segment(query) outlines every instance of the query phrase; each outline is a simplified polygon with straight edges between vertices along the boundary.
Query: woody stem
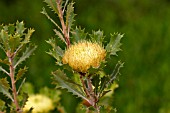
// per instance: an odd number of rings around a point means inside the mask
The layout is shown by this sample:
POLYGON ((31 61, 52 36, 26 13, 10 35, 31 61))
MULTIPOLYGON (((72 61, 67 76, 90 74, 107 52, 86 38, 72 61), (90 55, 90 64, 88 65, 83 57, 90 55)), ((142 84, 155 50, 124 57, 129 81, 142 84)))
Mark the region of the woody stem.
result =
POLYGON ((67 28, 64 21, 62 8, 61 5, 61 0, 56 0, 57 4, 58 14, 61 24, 62 28, 62 32, 65 38, 67 45, 68 48, 70 45, 69 33, 69 29, 67 29, 67 28))

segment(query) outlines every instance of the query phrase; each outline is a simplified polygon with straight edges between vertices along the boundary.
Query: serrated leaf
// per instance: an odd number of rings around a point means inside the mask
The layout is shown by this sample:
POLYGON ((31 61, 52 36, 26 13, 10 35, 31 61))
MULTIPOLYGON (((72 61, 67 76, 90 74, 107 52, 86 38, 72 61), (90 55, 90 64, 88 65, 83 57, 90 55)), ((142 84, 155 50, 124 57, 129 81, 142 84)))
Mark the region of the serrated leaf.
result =
POLYGON ((5 107, 5 101, 4 101, 0 99, 0 113, 5 113, 1 111, 5 110, 6 105, 5 107))
POLYGON ((1 41, 2 45, 1 43, 2 47, 1 48, 6 51, 7 50, 11 49, 10 48, 8 41, 8 39, 9 37, 7 32, 2 29, 0 33, 0 37, 1 41))
POLYGON ((30 38, 32 34, 35 30, 33 29, 28 29, 27 35, 26 33, 24 40, 20 43, 25 44, 26 44, 30 42, 30 38))
POLYGON ((13 53, 17 48, 20 44, 21 38, 19 37, 22 37, 18 34, 17 34, 13 36, 11 35, 10 34, 9 38, 8 42, 10 47, 10 51, 13 53))
POLYGON ((14 24, 10 24, 6 27, 8 27, 8 33, 10 34, 14 34, 15 32, 15 28, 14 24))
POLYGON ((45 9, 46 8, 42 8, 42 9, 41 13, 45 15, 57 28, 61 31, 62 31, 62 30, 58 24, 49 16, 45 9))
POLYGON ((102 93, 106 87, 107 82, 108 84, 109 79, 108 75, 105 75, 105 76, 101 78, 100 87, 100 89, 98 94, 100 97, 102 93))
POLYGON ((81 29, 81 27, 78 28, 77 26, 76 29, 75 28, 72 32, 71 31, 72 35, 73 42, 78 42, 80 40, 85 40, 87 35, 87 33, 85 33, 85 29, 81 29))
POLYGON ((72 84, 74 83, 69 81, 71 80, 68 80, 68 79, 63 71, 59 70, 58 70, 52 73, 54 76, 54 82, 57 82, 59 86, 57 87, 60 87, 64 89, 67 89, 69 93, 70 91, 72 94, 77 96, 80 97, 88 102, 90 101, 85 97, 85 96, 84 92, 80 92, 82 91, 77 88, 82 88, 78 85, 72 84))
POLYGON ((0 71, 2 71, 8 75, 10 74, 5 70, 5 69, 0 66, 0 71))
POLYGON ((16 77, 16 81, 18 81, 21 77, 22 79, 23 74, 27 71, 28 68, 25 66, 24 68, 20 68, 18 72, 16 77))
POLYGON ((122 68, 124 63, 122 63, 119 61, 116 65, 114 70, 113 71, 111 75, 105 75, 105 76, 101 78, 100 91, 99 92, 100 96, 104 95, 102 94, 105 89, 109 89, 108 88, 112 83, 113 85, 113 81, 114 82, 118 75, 119 73, 120 75, 119 70, 120 72, 120 68, 122 68))
POLYGON ((24 28, 24 22, 23 21, 21 22, 17 21, 16 24, 16 34, 19 34, 21 37, 23 35, 26 28, 24 28))
POLYGON ((107 44, 106 48, 105 48, 110 55, 117 55, 117 52, 121 50, 120 48, 121 44, 120 42, 123 36, 124 35, 118 34, 120 33, 116 33, 113 35, 111 34, 110 42, 107 44))
POLYGON ((49 39, 49 41, 45 41, 52 46, 52 50, 48 50, 50 51, 48 52, 47 53, 56 59, 59 64, 60 64, 62 57, 64 53, 64 52, 60 47, 56 45, 56 43, 55 39, 49 39))
POLYGON ((13 99, 10 93, 9 92, 10 87, 8 82, 7 79, 8 78, 4 78, 0 79, 0 92, 2 93, 13 101, 13 99))
POLYGON ((67 29, 69 29, 70 30, 72 26, 74 21, 75 21, 74 19, 75 15, 74 12, 74 6, 73 8, 74 3, 72 2, 67 5, 66 18, 66 25, 67 29))
POLYGON ((120 70, 123 66, 125 64, 119 61, 118 62, 115 67, 115 68, 110 76, 110 78, 107 84, 105 85, 108 86, 113 83, 116 78, 117 78, 118 74, 120 74, 120 70))
POLYGON ((38 46, 32 45, 31 44, 26 48, 25 52, 23 52, 22 56, 21 56, 14 66, 14 69, 16 67, 21 63, 28 58, 29 58, 29 57, 34 51, 37 47, 38 46))
POLYGON ((97 95, 100 83, 100 75, 95 75, 92 80, 92 83, 94 87, 94 93, 97 95))
POLYGON ((10 88, 9 81, 8 83, 6 76, 5 78, 1 78, 0 80, 1 84, 5 87, 4 88, 8 90, 10 88))
POLYGON ((53 38, 52 38, 47 41, 45 41, 53 47, 51 48, 55 48, 56 46, 56 40, 53 38))
POLYGON ((59 38, 66 44, 66 42, 63 36, 60 32, 55 29, 54 30, 54 31, 59 38))
POLYGON ((26 78, 24 78, 19 86, 17 93, 18 95, 25 82, 26 78))
POLYGON ((54 12, 58 14, 57 4, 56 0, 45 0, 44 2, 48 4, 48 5, 54 12))
POLYGON ((103 35, 103 31, 97 30, 99 31, 92 31, 92 34, 90 35, 92 42, 96 42, 102 45, 103 41, 105 36, 103 35))

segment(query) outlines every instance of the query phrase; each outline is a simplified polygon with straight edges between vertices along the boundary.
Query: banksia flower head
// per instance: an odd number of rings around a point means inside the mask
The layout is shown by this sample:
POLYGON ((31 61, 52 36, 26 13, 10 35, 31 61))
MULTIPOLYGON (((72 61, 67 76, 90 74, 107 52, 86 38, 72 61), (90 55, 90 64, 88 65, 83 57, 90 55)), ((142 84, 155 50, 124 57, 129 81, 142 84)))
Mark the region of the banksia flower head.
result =
POLYGON ((95 68, 98 68, 100 65, 101 61, 103 61, 106 55, 106 52, 104 48, 97 43, 93 43, 89 41, 81 41, 77 43, 74 43, 76 44, 70 46, 66 51, 62 59, 63 64, 67 64, 68 63, 70 67, 71 67, 76 71, 85 73, 91 66, 95 68))
POLYGON ((52 100, 48 97, 44 95, 38 94, 36 95, 32 95, 29 97, 27 102, 26 103, 25 107, 23 109, 24 113, 27 113, 32 107, 33 109, 31 113, 46 113, 50 111, 51 109, 52 111, 54 107, 53 104, 52 100))

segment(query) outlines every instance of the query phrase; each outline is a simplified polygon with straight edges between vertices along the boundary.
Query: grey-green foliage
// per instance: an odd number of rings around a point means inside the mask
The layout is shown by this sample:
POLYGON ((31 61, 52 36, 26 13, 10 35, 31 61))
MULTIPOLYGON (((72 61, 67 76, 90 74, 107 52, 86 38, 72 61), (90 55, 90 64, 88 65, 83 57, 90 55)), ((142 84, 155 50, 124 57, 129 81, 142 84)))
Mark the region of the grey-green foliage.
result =
MULTIPOLYGON (((7 76, 4 78, 3 79, 1 75, 0 78, 0 93, 2 93, 12 100, 13 102, 14 98, 11 92, 12 89, 10 83, 6 78, 8 77, 12 78, 12 74, 10 68, 12 67, 14 69, 14 73, 12 73, 16 75, 14 75, 15 83, 17 83, 21 78, 21 82, 22 81, 17 89, 17 93, 19 94, 20 89, 25 81, 25 77, 23 77, 24 73, 27 71, 27 67, 26 66, 22 67, 19 68, 20 64, 28 58, 29 58, 32 53, 33 55, 33 53, 37 47, 36 45, 30 43, 30 38, 32 34, 34 31, 34 29, 26 29, 23 21, 21 22, 17 21, 15 24, 3 25, 0 26, 0 49, 5 53, 6 57, 2 59, 1 57, 0 60, 0 71, 2 71, 7 76), (8 67, 9 69, 5 68, 8 67), (2 64, 4 65, 1 65, 2 64), (7 66, 4 66, 5 65, 7 66)), ((25 98, 22 103, 24 104, 27 97, 28 96, 24 96, 25 98)))
MULTIPOLYGON (((63 10, 62 14, 65 14, 65 18, 64 23, 66 25, 66 30, 70 35, 69 40, 71 40, 71 44, 75 44, 77 42, 84 40, 91 41, 91 42, 100 44, 106 50, 106 54, 107 54, 105 59, 98 68, 95 68, 91 67, 86 74, 85 72, 83 77, 82 78, 81 74, 71 69, 68 64, 63 64, 62 62, 62 58, 64 54, 64 50, 59 46, 58 46, 56 42, 57 40, 53 38, 48 40, 47 43, 51 45, 52 49, 50 49, 47 53, 56 59, 56 63, 60 66, 60 69, 55 70, 57 71, 52 72, 53 78, 53 83, 55 83, 57 87, 59 87, 63 89, 66 89, 74 95, 81 98, 89 103, 94 107, 94 102, 95 98, 100 104, 100 98, 104 96, 106 94, 112 90, 109 89, 120 73, 120 68, 124 67, 123 66, 123 63, 119 61, 116 65, 115 68, 111 69, 114 70, 108 74, 107 73, 104 69, 104 67, 107 68, 107 63, 111 58, 111 56, 118 56, 117 52, 121 50, 120 48, 121 44, 121 40, 123 36, 122 34, 116 33, 110 36, 110 40, 106 44, 105 41, 105 37, 103 31, 99 30, 98 31, 94 31, 93 30, 91 34, 85 32, 85 30, 80 27, 75 27, 75 29, 73 25, 75 13, 74 12, 73 2, 69 3, 68 1, 65 2, 65 6, 60 0, 55 2, 52 0, 45 0, 45 1, 48 5, 59 17, 59 19, 61 23, 61 28, 59 23, 58 25, 50 16, 49 16, 44 8, 43 9, 42 13, 47 16, 47 17, 50 21, 56 25, 57 29, 54 29, 54 31, 59 39, 60 39, 65 43, 67 43, 66 38, 63 32, 65 29, 63 29, 63 22, 61 19, 60 8, 63 10), (90 88, 89 84, 91 84, 94 86, 93 91, 94 93, 90 92, 88 96, 85 90, 84 92, 84 87, 90 88), (83 82, 84 80, 87 86, 83 86, 82 80, 83 82), (81 75, 82 79, 80 77, 81 75)), ((106 107, 102 107, 100 108, 104 108, 106 107)))

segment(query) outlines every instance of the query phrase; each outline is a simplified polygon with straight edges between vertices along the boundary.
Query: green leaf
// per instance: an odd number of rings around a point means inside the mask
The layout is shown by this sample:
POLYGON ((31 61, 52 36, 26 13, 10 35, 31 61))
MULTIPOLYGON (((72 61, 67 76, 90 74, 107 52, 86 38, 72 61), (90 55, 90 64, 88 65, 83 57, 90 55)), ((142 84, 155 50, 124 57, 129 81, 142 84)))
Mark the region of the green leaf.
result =
POLYGON ((2 85, 3 85, 5 89, 9 89, 10 88, 9 81, 8 83, 6 76, 5 78, 1 78, 0 81, 2 85))
POLYGON ((8 65, 10 64, 8 59, 7 58, 3 60, 0 59, 0 63, 2 63, 8 65))
POLYGON ((67 5, 66 18, 66 25, 67 29, 69 29, 70 30, 72 26, 74 21, 75 21, 74 19, 75 15, 74 12, 74 6, 73 8, 74 3, 72 2, 67 5))
POLYGON ((123 36, 124 35, 122 35, 118 33, 113 34, 115 35, 111 35, 110 41, 107 45, 106 48, 105 48, 110 55, 108 56, 113 55, 117 55, 117 52, 121 50, 120 48, 121 44, 120 42, 123 36))
POLYGON ((13 99, 10 93, 9 92, 10 86, 7 80, 7 78, 4 78, 0 79, 0 92, 7 96, 9 98, 13 101, 13 99))
POLYGON ((25 66, 24 68, 20 68, 18 72, 16 77, 16 81, 18 81, 23 75, 27 70, 28 68, 25 66))
POLYGON ((70 91, 72 94, 82 98, 83 99, 90 103, 89 101, 85 96, 84 92, 81 91, 83 90, 78 90, 82 88, 80 86, 75 84, 68 79, 63 71, 59 70, 56 71, 51 73, 54 75, 54 82, 58 83, 59 86, 57 87, 60 87, 64 89, 67 89, 69 93, 70 91))
POLYGON ((99 89, 98 95, 103 96, 101 95, 104 90, 106 87, 106 85, 109 81, 109 77, 110 76, 106 75, 105 76, 101 78, 100 87, 100 91, 99 89))
POLYGON ((62 30, 58 24, 49 16, 45 9, 46 8, 42 8, 42 9, 41 13, 45 15, 57 28, 61 31, 62 31, 62 30))
POLYGON ((54 31, 59 38, 66 44, 66 42, 63 36, 60 32, 55 29, 54 30, 54 31))
POLYGON ((114 70, 113 71, 111 75, 105 75, 105 76, 101 78, 99 95, 102 96, 106 94, 107 92, 106 90, 106 93, 102 92, 106 89, 109 89, 109 86, 111 86, 117 77, 119 73, 120 75, 119 71, 120 73, 120 68, 122 68, 124 63, 122 63, 119 61, 116 65, 114 70))
POLYGON ((14 24, 9 24, 7 27, 9 35, 10 34, 14 34, 15 32, 15 28, 14 24))
POLYGON ((21 85, 20 83, 17 93, 18 95, 25 82, 26 78, 25 78, 23 79, 22 80, 21 85))
POLYGON ((96 95, 97 95, 100 83, 100 75, 95 75, 92 80, 92 83, 94 87, 94 91, 96 95))
POLYGON ((24 22, 23 21, 21 22, 17 21, 16 24, 16 34, 19 34, 21 37, 23 35, 26 28, 24 28, 24 22))
POLYGON ((19 37, 22 37, 18 34, 17 34, 13 36, 11 34, 8 41, 10 48, 10 52, 12 52, 13 53, 17 48, 20 44, 20 41, 23 40, 19 37))
POLYGON ((6 107, 5 105, 5 101, 4 101, 0 99, 0 113, 6 113, 1 111, 4 111, 6 107))
POLYGON ((48 4, 48 5, 54 12, 58 14, 57 4, 56 0, 45 0, 44 2, 48 4))
POLYGON ((49 52, 46 52, 57 60, 57 64, 61 64, 62 57, 64 53, 64 51, 58 46, 56 46, 56 42, 55 39, 49 39, 49 41, 45 41, 52 46, 52 50, 49 50, 49 52))
POLYGON ((10 74, 5 70, 5 69, 0 66, 0 71, 2 71, 8 75, 10 74))
POLYGON ((92 31, 92 34, 90 35, 92 42, 96 42, 102 45, 103 41, 105 36, 103 35, 103 31, 97 30, 99 31, 92 31))
POLYGON ((52 39, 50 39, 47 41, 45 41, 53 47, 51 48, 55 48, 56 46, 56 41, 53 37, 52 39))
POLYGON ((78 42, 80 40, 85 40, 87 35, 87 33, 85 33, 85 29, 81 29, 81 27, 78 28, 77 26, 76 29, 75 28, 72 32, 72 36, 73 42, 78 42))
POLYGON ((9 35, 8 37, 8 33, 4 30, 2 29, 0 33, 0 37, 1 41, 2 45, 1 43, 2 47, 1 48, 6 51, 7 50, 11 49, 10 48, 8 41, 9 35))
POLYGON ((34 51, 37 47, 38 46, 32 45, 31 44, 26 48, 25 52, 23 52, 22 56, 21 56, 14 66, 14 69, 16 67, 21 63, 28 58, 29 58, 29 57, 34 51))
POLYGON ((28 29, 27 35, 26 33, 24 40, 20 43, 25 44, 26 44, 30 42, 30 38, 32 34, 35 30, 33 29, 28 29))
POLYGON ((117 77, 118 75, 119 73, 120 75, 120 70, 123 66, 125 64, 119 61, 118 62, 115 67, 115 68, 110 76, 110 78, 107 84, 105 85, 107 86, 111 85, 117 77))

